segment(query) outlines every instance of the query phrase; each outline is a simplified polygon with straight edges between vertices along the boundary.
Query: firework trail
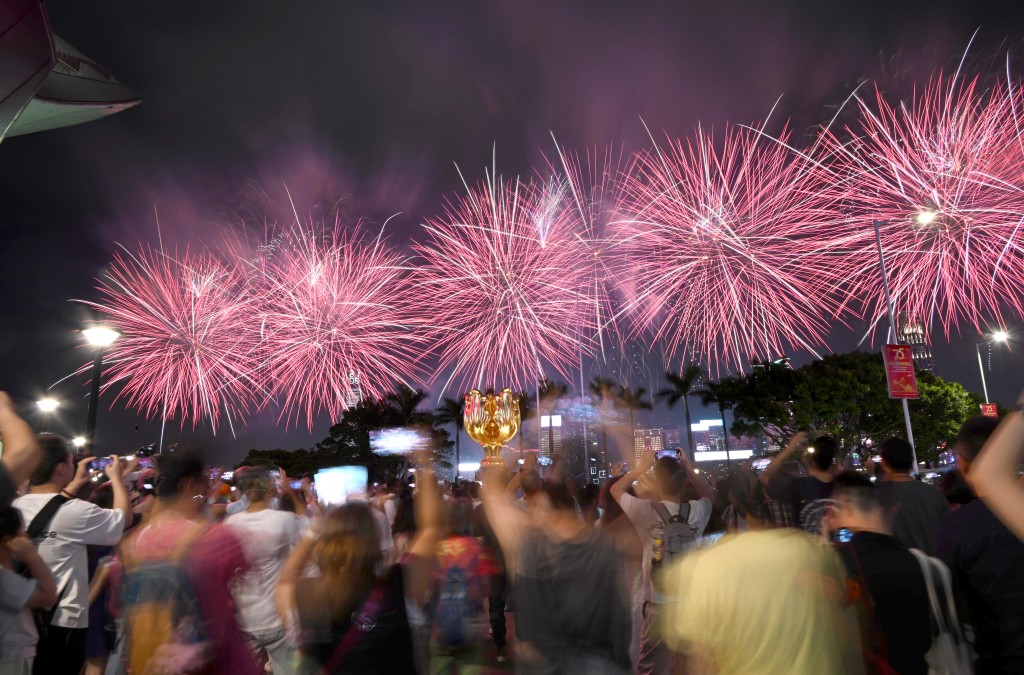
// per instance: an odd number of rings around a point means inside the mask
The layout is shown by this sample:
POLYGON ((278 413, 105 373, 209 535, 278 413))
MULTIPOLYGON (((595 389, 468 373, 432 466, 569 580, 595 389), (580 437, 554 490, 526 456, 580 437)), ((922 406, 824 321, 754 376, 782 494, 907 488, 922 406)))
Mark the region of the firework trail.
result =
POLYGON ((618 284, 626 297, 625 311, 634 318, 633 336, 646 329, 665 344, 668 361, 700 360, 716 371, 723 365, 742 368, 747 361, 778 357, 794 346, 814 352, 814 346, 824 344, 829 319, 838 309, 828 292, 837 281, 826 253, 830 212, 810 191, 811 174, 785 145, 785 134, 775 143, 755 129, 727 127, 719 144, 699 127, 692 140, 672 140, 636 155, 623 180, 618 220, 613 223, 618 284))
POLYGON ((326 412, 333 420, 362 397, 380 398, 399 382, 411 385, 410 378, 418 380, 426 333, 422 330, 423 298, 411 282, 406 258, 380 239, 368 237, 358 226, 345 231, 336 219, 334 227, 296 226, 272 240, 252 266, 257 293, 261 343, 261 371, 277 397, 282 419, 304 421, 311 430, 315 416, 326 412))
POLYGON ((596 330, 591 289, 594 275, 594 256, 580 235, 579 219, 563 176, 531 184, 517 180, 506 182, 491 172, 482 184, 467 188, 466 196, 450 204, 443 218, 428 219, 424 226, 428 239, 415 247, 423 261, 418 273, 421 292, 433 299, 432 316, 439 353, 439 372, 452 371, 443 389, 451 385, 497 385, 523 389, 553 370, 568 380, 582 350, 591 354, 591 336, 596 330))
POLYGON ((1024 247, 1021 229, 1024 206, 1022 154, 1016 136, 1009 88, 999 83, 984 91, 977 78, 967 81, 938 74, 906 104, 890 105, 877 87, 871 102, 855 94, 858 120, 842 137, 827 127, 821 133, 815 158, 823 197, 841 203, 845 223, 834 235, 838 246, 847 252, 838 263, 845 278, 846 301, 877 323, 886 313, 872 221, 879 221, 895 312, 921 318, 931 326, 937 317, 946 336, 963 321, 981 331, 989 321, 1001 322, 1004 307, 1024 315, 1024 247))
MULTIPOLYGON (((253 299, 246 291, 245 279, 239 268, 206 254, 173 256, 144 247, 134 255, 127 252, 117 254, 99 286, 100 302, 84 302, 107 316, 109 325, 123 334, 107 351, 104 389, 121 385, 117 398, 148 416, 191 420, 194 427, 204 417, 215 431, 224 413, 229 424, 260 403, 266 389, 254 378, 259 340, 253 299)), ((78 372, 88 372, 88 364, 78 372)))
POLYGON ((606 235, 608 222, 612 220, 617 199, 617 179, 621 171, 622 153, 609 146, 602 151, 590 150, 582 157, 577 153, 560 146, 552 135, 557 153, 557 161, 547 160, 547 170, 553 175, 564 175, 565 199, 576 212, 579 225, 574 235, 589 252, 592 261, 588 303, 593 313, 593 325, 597 327, 593 337, 596 354, 604 358, 606 339, 621 343, 622 338, 615 320, 615 298, 612 285, 613 275, 608 263, 613 259, 612 250, 613 244, 606 235))

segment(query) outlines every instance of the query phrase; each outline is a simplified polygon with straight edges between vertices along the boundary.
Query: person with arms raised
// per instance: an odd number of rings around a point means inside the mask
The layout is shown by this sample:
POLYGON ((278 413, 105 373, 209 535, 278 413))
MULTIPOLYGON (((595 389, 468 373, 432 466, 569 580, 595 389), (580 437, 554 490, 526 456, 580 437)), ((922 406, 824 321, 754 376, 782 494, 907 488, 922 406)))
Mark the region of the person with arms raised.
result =
POLYGON ((671 653, 663 643, 658 622, 666 599, 655 587, 655 576, 659 570, 673 562, 670 558, 683 552, 675 550, 670 530, 684 526, 689 532, 687 539, 691 542, 702 535, 711 515, 712 505, 712 490, 689 462, 689 458, 683 453, 678 460, 672 457, 657 458, 651 450, 645 452, 639 465, 611 487, 610 494, 632 523, 644 546, 641 570, 643 596, 641 636, 636 671, 642 674, 667 672, 671 661, 671 653), (626 491, 652 468, 654 469, 654 486, 655 500, 639 499, 626 491), (688 500, 687 489, 696 489, 699 498, 688 500))
POLYGON ((113 455, 105 471, 110 480, 114 499, 114 509, 104 509, 76 497, 78 490, 88 482, 90 457, 80 460, 76 469, 69 445, 64 438, 51 434, 41 434, 38 439, 42 459, 30 477, 31 491, 14 502, 30 532, 40 531, 34 541, 42 558, 48 565, 57 581, 59 599, 51 621, 40 638, 33 672, 49 675, 78 675, 84 662, 88 621, 88 574, 87 545, 113 546, 121 540, 126 524, 131 522, 131 503, 122 480, 124 462, 113 455), (46 522, 36 521, 37 516, 46 522))

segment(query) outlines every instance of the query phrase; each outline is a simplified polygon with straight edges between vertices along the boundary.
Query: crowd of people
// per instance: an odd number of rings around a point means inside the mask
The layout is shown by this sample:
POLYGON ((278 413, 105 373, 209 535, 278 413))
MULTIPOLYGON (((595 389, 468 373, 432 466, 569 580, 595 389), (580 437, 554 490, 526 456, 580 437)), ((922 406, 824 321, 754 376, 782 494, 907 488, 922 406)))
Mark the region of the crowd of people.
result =
POLYGON ((425 456, 397 478, 333 504, 324 503, 309 478, 296 480, 273 466, 245 466, 229 474, 213 471, 197 453, 181 450, 156 457, 152 467, 115 454, 100 463, 77 456, 64 438, 31 430, 0 391, 0 675, 135 673, 482 673, 512 669, 529 674, 646 673, 825 674, 1024 673, 1024 487, 1017 476, 1024 443, 1024 413, 1019 406, 1001 421, 981 416, 965 420, 954 443, 961 482, 945 491, 917 480, 911 445, 895 437, 879 445, 880 464, 857 472, 838 469, 840 449, 831 437, 796 434, 761 474, 743 466, 711 486, 683 452, 660 457, 650 451, 630 470, 599 486, 575 481, 562 462, 540 468, 531 457, 510 469, 492 468, 472 482, 438 482, 425 456))

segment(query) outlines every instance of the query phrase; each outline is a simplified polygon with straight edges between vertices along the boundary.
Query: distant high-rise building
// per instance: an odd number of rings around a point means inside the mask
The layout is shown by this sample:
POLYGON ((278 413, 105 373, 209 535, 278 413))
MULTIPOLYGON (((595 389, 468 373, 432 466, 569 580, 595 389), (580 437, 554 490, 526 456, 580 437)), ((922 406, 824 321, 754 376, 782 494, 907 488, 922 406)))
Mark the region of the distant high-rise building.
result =
POLYGON ((681 447, 681 432, 678 427, 662 428, 663 442, 663 448, 672 448, 681 447))
POLYGON ((563 415, 543 415, 540 417, 541 429, 539 454, 541 458, 548 458, 549 460, 555 455, 561 453, 562 449, 563 415))
MULTIPOLYGON (((592 429, 579 420, 573 420, 563 416, 560 439, 561 453, 565 460, 572 475, 577 476, 588 474, 586 458, 586 440, 584 436, 584 430, 596 440, 596 435, 592 429)), ((589 481, 589 475, 584 477, 589 481)))
POLYGON ((650 448, 656 452, 665 448, 664 444, 663 430, 660 428, 652 429, 638 429, 634 430, 634 448, 635 454, 634 459, 636 463, 640 462, 646 449, 650 448))
POLYGON ((355 371, 349 370, 348 377, 349 388, 345 396, 345 403, 347 408, 353 408, 357 406, 362 399, 361 384, 359 374, 355 371))
POLYGON ((725 430, 721 419, 714 420, 702 420, 691 424, 691 429, 693 436, 695 446, 694 451, 698 452, 721 451, 725 449, 725 430))
POLYGON ((935 370, 934 359, 925 327, 922 321, 905 313, 901 313, 897 318, 897 329, 898 339, 901 344, 911 345, 913 359, 916 367, 921 370, 926 370, 934 374, 935 370))

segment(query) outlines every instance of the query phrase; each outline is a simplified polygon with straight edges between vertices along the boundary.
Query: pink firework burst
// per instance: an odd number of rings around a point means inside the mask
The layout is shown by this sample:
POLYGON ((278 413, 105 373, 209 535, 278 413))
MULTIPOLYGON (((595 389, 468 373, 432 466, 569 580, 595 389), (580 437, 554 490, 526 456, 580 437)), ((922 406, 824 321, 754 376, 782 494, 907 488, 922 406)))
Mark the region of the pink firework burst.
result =
POLYGON ((979 329, 991 320, 1001 322, 1004 307, 1024 314, 1024 247, 1021 236, 1024 201, 1020 152, 1007 88, 999 83, 984 91, 977 78, 967 81, 938 74, 908 102, 892 106, 876 88, 872 103, 857 96, 858 121, 843 138, 826 128, 821 135, 817 157, 823 196, 841 203, 846 223, 836 234, 838 245, 847 251, 841 264, 849 301, 876 322, 886 315, 886 306, 879 274, 873 220, 879 223, 895 311, 919 317, 931 324, 937 317, 946 336, 963 321, 979 329))
POLYGON ((647 329, 666 346, 668 361, 699 359, 717 370, 722 363, 740 368, 749 360, 775 358, 794 346, 812 351, 823 343, 828 327, 826 320, 837 311, 827 290, 836 282, 817 238, 827 231, 825 218, 831 216, 808 191, 809 174, 784 145, 785 136, 774 142, 752 129, 728 127, 720 144, 700 128, 691 140, 669 140, 665 146, 638 153, 623 179, 619 220, 613 224, 617 246, 617 276, 626 300, 626 310, 634 319, 634 334, 647 329))
POLYGON ((591 337, 597 329, 591 289, 595 257, 581 236, 580 223, 564 176, 530 184, 516 180, 507 183, 490 173, 485 183, 467 189, 467 195, 449 206, 443 218, 430 219, 424 224, 429 239, 416 247, 423 261, 419 274, 420 291, 434 300, 433 316, 439 352, 439 371, 452 370, 445 389, 454 381, 459 385, 524 387, 553 370, 566 379, 581 350, 590 354, 591 337))
POLYGON ((253 376, 257 364, 258 330, 253 299, 246 291, 244 278, 238 268, 209 255, 193 255, 188 252, 176 257, 144 247, 135 254, 117 254, 104 278, 100 280, 101 301, 84 303, 98 309, 123 336, 108 349, 105 388, 120 386, 118 397, 149 417, 159 414, 165 419, 180 417, 182 425, 188 418, 194 425, 205 417, 215 431, 224 413, 230 425, 261 400, 263 387, 253 376))
POLYGON ((591 148, 583 156, 556 144, 557 161, 547 161, 547 169, 553 177, 564 173, 564 199, 575 212, 578 225, 574 235, 589 252, 592 259, 590 270, 592 277, 587 285, 588 303, 593 314, 593 325, 597 328, 592 337, 595 351, 603 355, 606 341, 621 342, 622 337, 617 326, 613 289, 613 274, 609 264, 613 257, 611 250, 614 244, 607 238, 607 225, 613 218, 617 199, 618 177, 621 171, 622 151, 608 147, 601 151, 591 148))
POLYGON ((397 382, 407 383, 417 377, 425 339, 419 294, 410 281, 405 257, 378 238, 369 238, 358 226, 345 232, 337 221, 333 227, 296 227, 274 240, 254 266, 259 299, 258 314, 262 324, 262 371, 278 399, 282 418, 304 420, 310 429, 317 414, 328 413, 333 420, 362 397, 381 397, 397 382))

